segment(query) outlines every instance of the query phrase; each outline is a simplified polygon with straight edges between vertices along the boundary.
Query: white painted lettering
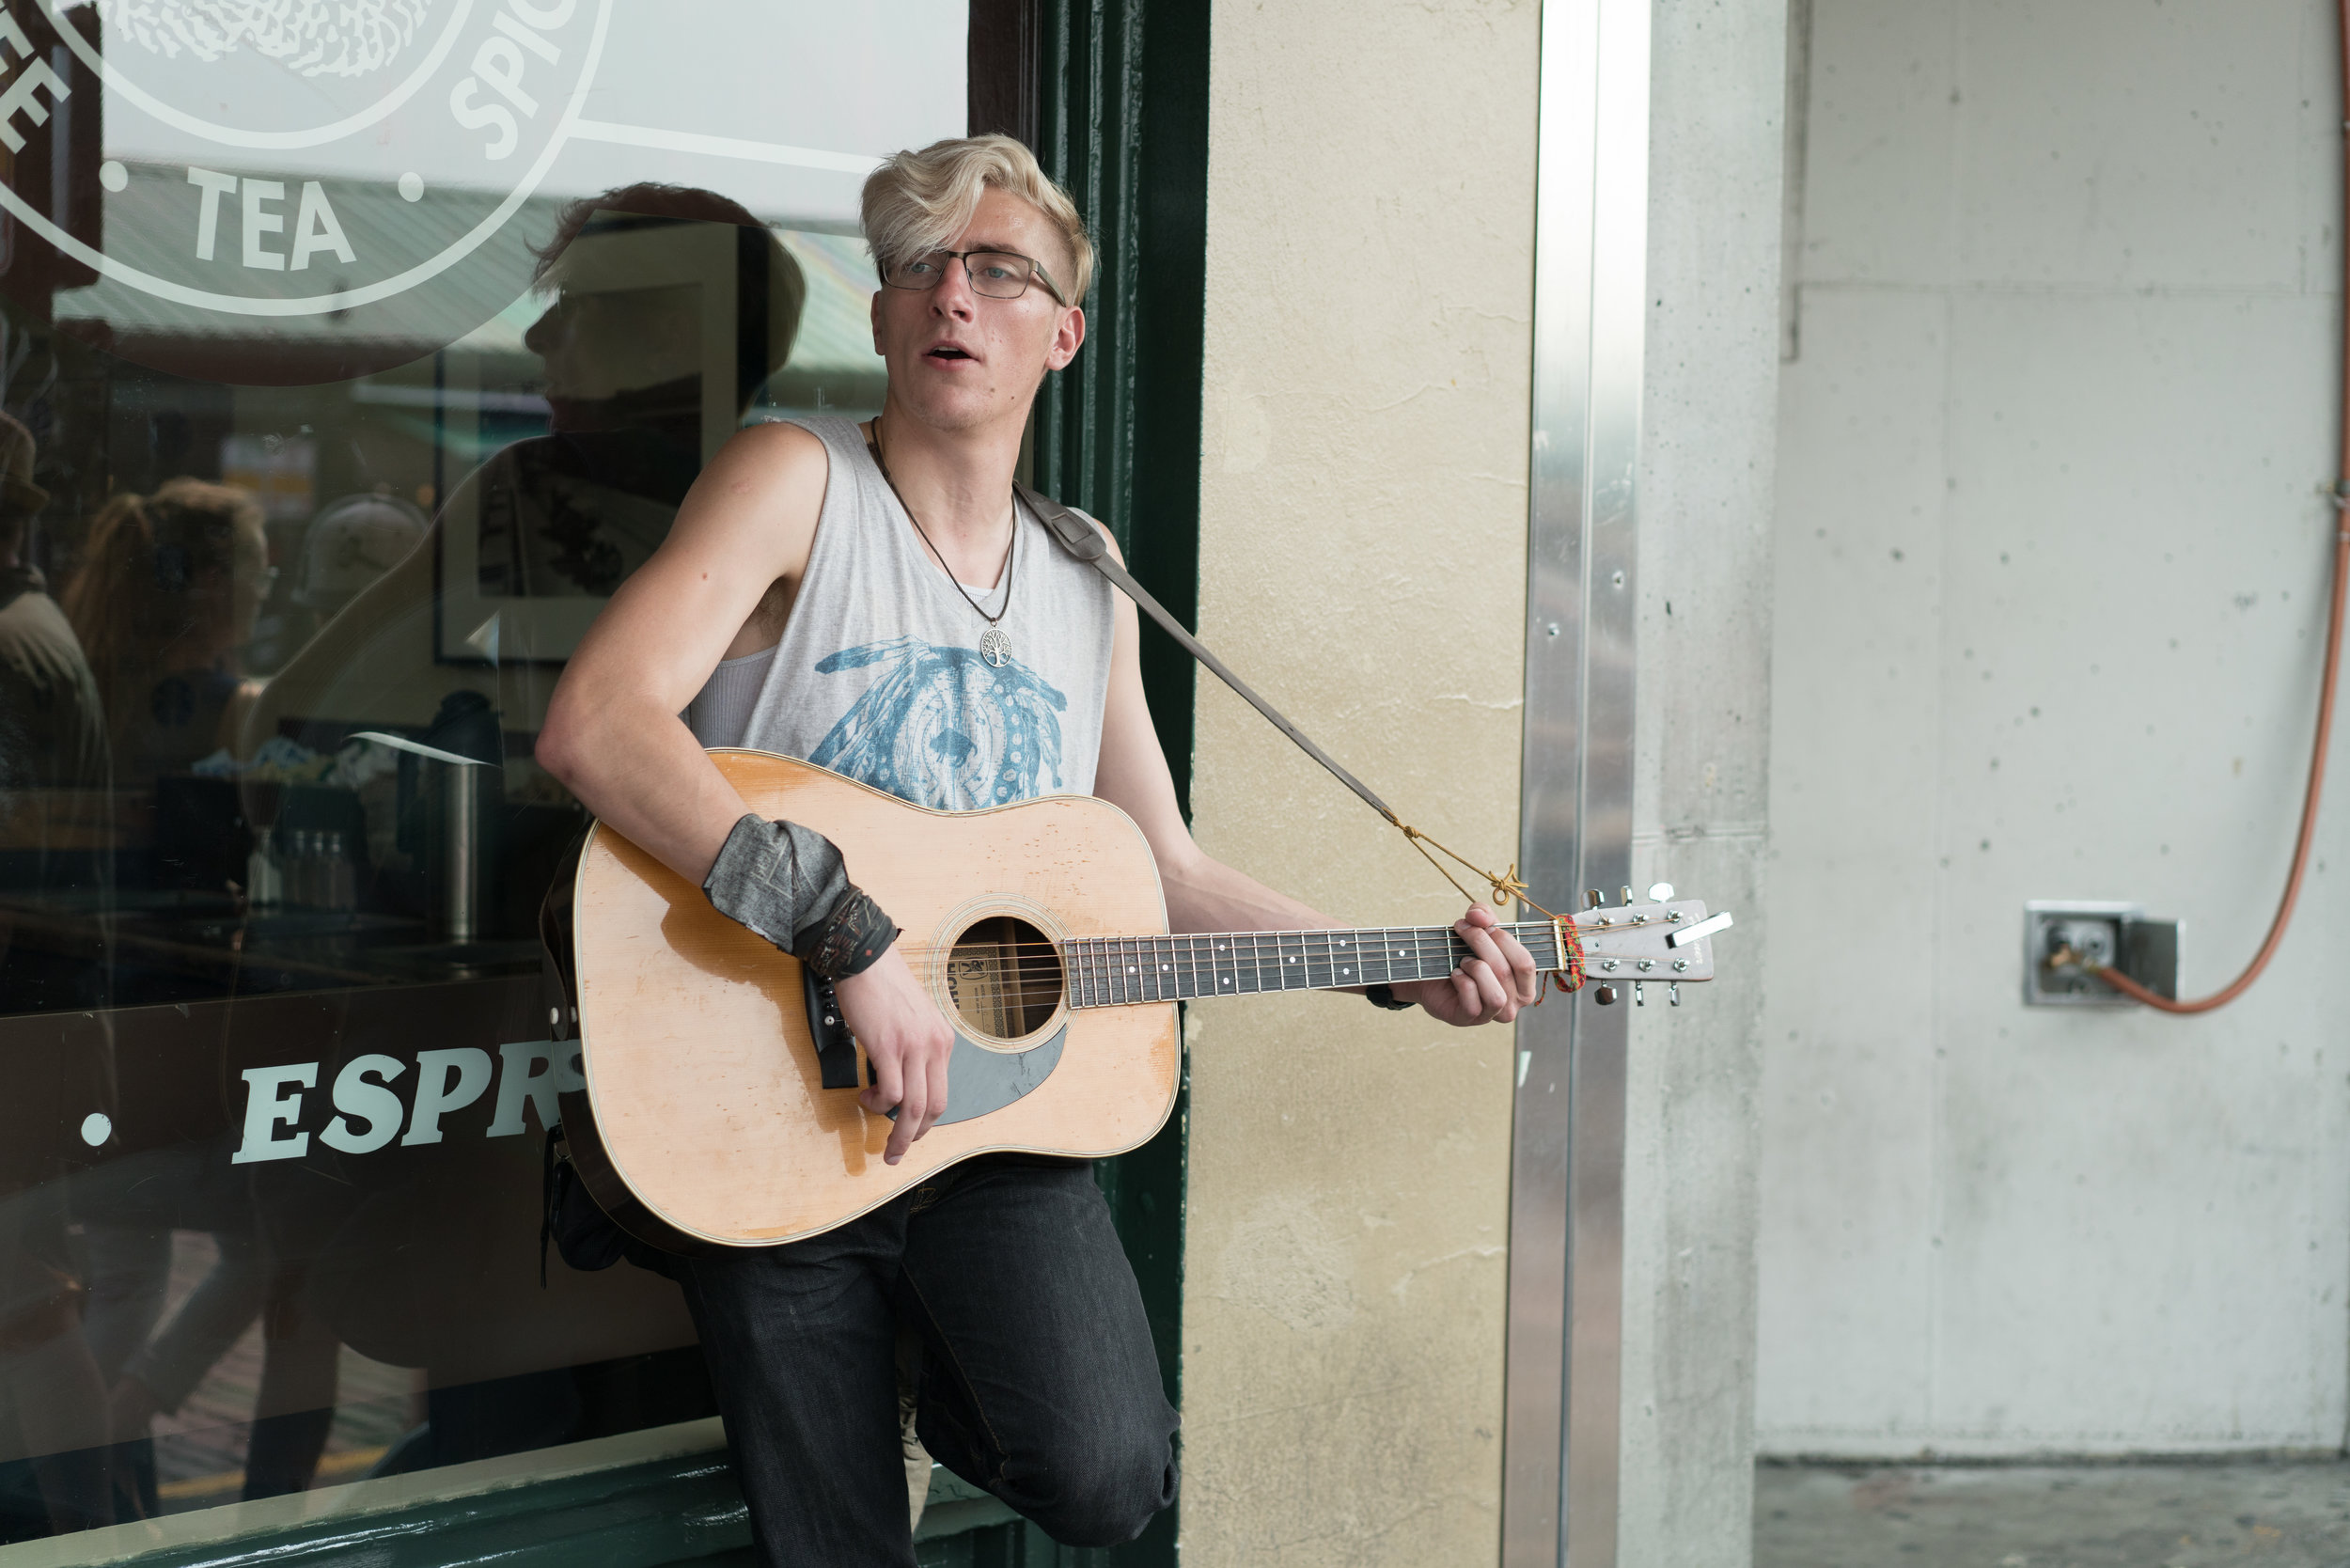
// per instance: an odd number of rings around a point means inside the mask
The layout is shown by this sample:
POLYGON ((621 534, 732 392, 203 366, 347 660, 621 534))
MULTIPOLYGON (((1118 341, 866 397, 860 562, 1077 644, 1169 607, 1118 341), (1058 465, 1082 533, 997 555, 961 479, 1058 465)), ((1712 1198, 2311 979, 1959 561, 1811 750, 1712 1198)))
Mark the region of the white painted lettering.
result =
POLYGON ((262 211, 264 201, 281 201, 286 192, 283 182, 246 178, 241 182, 243 265, 251 269, 284 271, 286 263, 284 255, 262 249, 262 235, 284 231, 285 215, 262 211))
POLYGON ((306 1090, 315 1088, 320 1064, 313 1062, 247 1069, 242 1074, 249 1090, 242 1142, 230 1163, 248 1163, 303 1157, 307 1152, 309 1135, 303 1131, 282 1138, 274 1134, 278 1123, 295 1123, 301 1113, 301 1094, 291 1087, 306 1090))
POLYGON ((196 238, 196 256, 200 260, 214 259, 221 196, 237 190, 238 177, 192 166, 188 170, 188 182, 202 188, 196 238))
POLYGON ((19 112, 27 115, 35 126, 46 123, 49 111, 32 96, 37 88, 46 88, 53 102, 68 98, 70 90, 44 60, 32 58, 0 96, 0 141, 11 151, 22 151, 26 142, 12 123, 19 112))
POLYGON ((542 1130, 554 1126, 559 1115, 556 1094, 585 1089, 585 1081, 577 1067, 579 1047, 576 1042, 557 1043, 543 1041, 500 1044, 499 1049, 503 1063, 499 1083, 496 1117, 487 1130, 487 1137, 516 1136, 526 1130, 523 1116, 525 1101, 534 1112, 542 1130))
POLYGON ((306 270, 314 252, 330 250, 341 263, 353 263, 354 254, 320 181, 311 180, 303 185, 290 263, 291 270, 306 270))
POLYGON ((499 37, 484 39, 473 60, 473 71, 526 116, 535 118, 539 105, 538 101, 522 88, 522 77, 525 68, 521 50, 509 39, 499 37))
POLYGON ((450 111, 461 126, 467 129, 479 129, 494 125, 499 129, 499 138, 484 148, 484 156, 491 161, 504 159, 512 153, 518 142, 518 127, 511 112, 495 102, 477 106, 472 102, 480 86, 475 78, 467 77, 457 83, 450 96, 450 111))
POLYGON ((400 1132, 403 1112, 397 1094, 385 1085, 404 1073, 406 1064, 389 1056, 371 1054, 354 1058, 339 1071, 333 1088, 333 1104, 339 1113, 321 1135, 321 1141, 328 1147, 349 1154, 369 1153, 384 1147, 400 1132), (353 1117, 366 1126, 364 1131, 354 1130, 353 1117), (382 1079, 383 1083, 367 1082, 369 1075, 382 1079))
POLYGON ((493 24, 500 32, 516 40, 549 64, 559 63, 560 50, 535 32, 524 26, 510 16, 502 12, 494 16, 493 24))
POLYGON ((438 1143, 444 1138, 439 1124, 444 1114, 468 1106, 479 1098, 489 1086, 493 1069, 488 1052, 476 1048, 467 1047, 422 1051, 417 1057, 418 1081, 408 1130, 401 1139, 402 1146, 438 1143))
POLYGON ((19 59, 33 56, 34 49, 30 39, 11 14, 0 10, 0 41, 11 47, 19 59))
POLYGON ((548 30, 562 26, 570 21, 575 12, 577 0, 557 0, 545 7, 533 6, 526 0, 508 0, 509 8, 536 29, 548 30))

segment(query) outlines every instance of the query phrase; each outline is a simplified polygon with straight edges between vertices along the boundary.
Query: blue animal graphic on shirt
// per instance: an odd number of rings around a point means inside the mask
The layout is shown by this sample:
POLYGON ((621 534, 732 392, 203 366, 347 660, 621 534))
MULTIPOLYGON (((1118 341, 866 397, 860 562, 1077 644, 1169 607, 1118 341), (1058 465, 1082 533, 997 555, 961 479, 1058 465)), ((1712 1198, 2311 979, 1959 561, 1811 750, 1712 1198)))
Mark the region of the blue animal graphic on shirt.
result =
POLYGON ((966 809, 1021 800, 1060 789, 1062 693, 1015 660, 993 666, 976 649, 943 647, 907 635, 837 651, 813 666, 823 675, 878 664, 885 667, 829 731, 809 760, 922 806, 941 809, 966 809))

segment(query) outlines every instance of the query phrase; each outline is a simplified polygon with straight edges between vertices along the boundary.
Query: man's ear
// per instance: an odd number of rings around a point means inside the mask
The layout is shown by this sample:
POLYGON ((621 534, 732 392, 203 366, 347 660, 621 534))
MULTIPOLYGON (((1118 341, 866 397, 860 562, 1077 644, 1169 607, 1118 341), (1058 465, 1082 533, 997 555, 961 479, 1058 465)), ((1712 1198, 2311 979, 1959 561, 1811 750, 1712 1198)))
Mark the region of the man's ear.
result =
POLYGON ((882 296, 878 288, 870 298, 869 307, 869 319, 872 333, 874 353, 878 355, 884 354, 882 340, 881 317, 882 296))
POLYGON ((1086 318, 1081 307, 1070 306, 1063 311, 1045 361, 1048 371, 1063 368, 1073 360, 1084 342, 1086 335, 1086 318))

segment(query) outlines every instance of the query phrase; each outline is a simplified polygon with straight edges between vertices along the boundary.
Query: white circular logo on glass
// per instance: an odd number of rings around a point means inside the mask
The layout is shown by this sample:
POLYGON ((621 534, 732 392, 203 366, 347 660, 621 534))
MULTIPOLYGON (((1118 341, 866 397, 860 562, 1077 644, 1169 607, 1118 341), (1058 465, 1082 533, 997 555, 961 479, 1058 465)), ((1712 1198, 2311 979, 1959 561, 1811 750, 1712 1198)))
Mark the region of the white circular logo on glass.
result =
POLYGON ((349 316, 432 282, 494 238, 544 178, 594 78, 611 0, 99 0, 95 8, 63 0, 38 0, 60 49, 40 47, 10 12, 0 11, 0 143, 19 151, 28 132, 73 112, 82 94, 103 98, 105 155, 97 172, 106 206, 97 238, 0 184, 0 207, 101 278, 181 306, 247 317, 349 316))
POLYGON ((185 51, 208 61, 245 47, 306 75, 364 75, 384 70, 408 43, 431 9, 431 0, 293 0, 290 5, 264 0, 97 0, 108 36, 170 57, 185 51))

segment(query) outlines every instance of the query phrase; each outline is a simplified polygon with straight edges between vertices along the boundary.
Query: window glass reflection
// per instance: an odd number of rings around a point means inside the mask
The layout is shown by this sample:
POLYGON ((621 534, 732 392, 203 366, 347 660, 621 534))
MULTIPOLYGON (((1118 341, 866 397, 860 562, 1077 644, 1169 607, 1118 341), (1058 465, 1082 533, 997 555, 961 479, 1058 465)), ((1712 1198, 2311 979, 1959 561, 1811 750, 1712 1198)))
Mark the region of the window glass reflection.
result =
POLYGON ((866 316, 874 278, 852 218, 866 159, 963 129, 964 8, 928 2, 827 8, 712 0, 681 30, 663 9, 591 0, 415 0, 331 8, 1 0, 0 185, 0 1544, 705 1416, 709 1392, 675 1287, 646 1270, 540 1271, 543 1136, 578 1065, 550 1033, 535 922, 540 897, 585 818, 529 752, 560 666, 607 596, 657 545, 704 460, 744 420, 877 408, 883 384, 866 316))

